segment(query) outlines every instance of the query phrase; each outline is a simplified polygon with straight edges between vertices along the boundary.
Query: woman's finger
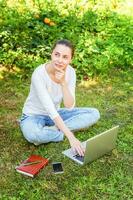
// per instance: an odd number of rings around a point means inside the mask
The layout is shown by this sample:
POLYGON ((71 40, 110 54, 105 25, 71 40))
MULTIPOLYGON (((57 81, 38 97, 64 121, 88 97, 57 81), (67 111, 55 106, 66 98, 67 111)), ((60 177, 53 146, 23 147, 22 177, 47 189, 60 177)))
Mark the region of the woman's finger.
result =
POLYGON ((78 150, 78 154, 81 156, 83 156, 84 155, 82 150, 79 146, 78 150))
POLYGON ((62 76, 63 78, 64 74, 65 73, 55 73, 55 75, 60 76, 62 76))
POLYGON ((73 147, 74 152, 75 150, 81 157, 83 154, 83 153, 80 147, 81 146, 75 145, 77 146, 73 147))
POLYGON ((81 145, 79 145, 78 148, 79 151, 81 156, 84 156, 84 151, 81 145))

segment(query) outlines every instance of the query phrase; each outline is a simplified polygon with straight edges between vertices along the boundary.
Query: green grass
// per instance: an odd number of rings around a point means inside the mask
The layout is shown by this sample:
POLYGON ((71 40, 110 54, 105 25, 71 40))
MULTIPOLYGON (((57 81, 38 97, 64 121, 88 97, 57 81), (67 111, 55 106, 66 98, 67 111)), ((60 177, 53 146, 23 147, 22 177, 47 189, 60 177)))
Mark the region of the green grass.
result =
POLYGON ((43 144, 37 147, 27 142, 22 135, 16 120, 21 114, 21 110, 29 89, 30 78, 23 78, 26 76, 20 76, 13 74, 6 74, 0 82, 0 112, 1 152, 0 160, 1 166, 1 174, 0 187, 1 194, 0 198, 3 200, 25 200, 30 199, 49 200, 83 200, 131 200, 133 196, 132 179, 132 138, 133 130, 131 117, 133 114, 132 110, 133 98, 131 95, 133 91, 131 75, 132 71, 124 72, 118 71, 120 72, 114 72, 110 75, 101 79, 99 78, 78 84, 77 91, 77 106, 92 106, 98 108, 101 114, 101 118, 98 123, 87 130, 76 133, 77 137, 82 141, 83 141, 90 137, 118 124, 120 125, 117 143, 117 149, 109 154, 91 163, 81 167, 77 164, 66 157, 63 156, 61 152, 70 146, 67 139, 59 143, 55 143, 43 144), (31 153, 39 154, 45 157, 51 157, 51 162, 58 161, 62 161, 64 168, 64 174, 56 175, 52 174, 51 163, 44 169, 33 179, 22 175, 16 172, 14 168, 20 161, 26 159, 31 153))

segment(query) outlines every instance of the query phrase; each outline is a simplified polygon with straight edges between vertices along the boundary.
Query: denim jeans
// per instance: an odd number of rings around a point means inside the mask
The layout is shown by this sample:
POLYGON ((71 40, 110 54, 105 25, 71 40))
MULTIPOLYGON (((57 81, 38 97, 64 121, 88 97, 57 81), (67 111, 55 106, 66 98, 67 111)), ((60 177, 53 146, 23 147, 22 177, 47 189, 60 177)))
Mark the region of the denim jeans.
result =
MULTIPOLYGON (((53 142, 57 142, 62 141, 64 137, 64 133, 58 129, 55 125, 53 120, 48 116, 46 115, 38 115, 28 116, 24 114, 23 114, 20 121, 20 127, 25 138, 31 143, 39 144, 44 143, 53 142)), ((100 117, 99 111, 97 109, 93 108, 74 108, 72 109, 62 108, 58 110, 58 112, 66 125, 71 131, 78 131, 76 130, 84 129, 92 125, 97 122, 100 117)))

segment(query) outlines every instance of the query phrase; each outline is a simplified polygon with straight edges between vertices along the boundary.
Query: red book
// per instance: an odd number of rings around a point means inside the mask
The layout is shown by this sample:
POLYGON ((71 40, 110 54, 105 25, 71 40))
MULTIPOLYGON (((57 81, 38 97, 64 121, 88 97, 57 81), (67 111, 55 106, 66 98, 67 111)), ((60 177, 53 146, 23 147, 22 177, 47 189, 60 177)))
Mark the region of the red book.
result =
POLYGON ((43 156, 35 155, 31 155, 28 159, 24 160, 19 166, 15 166, 17 167, 15 168, 17 172, 21 173, 28 176, 33 177, 37 174, 39 173, 39 171, 47 165, 49 161, 49 159, 45 158, 41 157, 43 156))

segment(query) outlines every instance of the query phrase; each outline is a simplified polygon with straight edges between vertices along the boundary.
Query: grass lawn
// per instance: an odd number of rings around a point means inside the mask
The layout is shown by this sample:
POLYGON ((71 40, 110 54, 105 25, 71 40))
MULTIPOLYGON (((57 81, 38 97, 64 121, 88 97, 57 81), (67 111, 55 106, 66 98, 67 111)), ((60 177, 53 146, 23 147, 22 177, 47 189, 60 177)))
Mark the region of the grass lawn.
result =
POLYGON ((88 106, 98 108, 101 114, 101 118, 97 124, 87 130, 76 133, 77 137, 82 141, 83 141, 107 129, 119 124, 120 126, 117 143, 117 147, 114 151, 90 164, 81 167, 77 164, 66 157, 63 156, 62 151, 69 147, 69 144, 66 138, 63 142, 55 143, 43 144, 37 147, 27 142, 22 135, 16 120, 21 114, 21 110, 25 99, 28 93, 29 89, 30 78, 26 78, 14 75, 16 74, 7 75, 2 79, 0 81, 0 112, 1 154, 0 158, 1 168, 1 173, 0 188, 1 194, 0 199, 5 200, 25 200, 29 199, 48 200, 101 200, 131 200, 133 197, 132 179, 133 165, 132 149, 133 145, 133 129, 131 117, 133 114, 133 97, 130 95, 133 93, 133 89, 131 75, 131 71, 125 72, 118 71, 120 72, 114 72, 108 77, 92 80, 78 84, 77 91, 77 106, 88 106), (64 168, 64 173, 59 175, 52 174, 51 163, 33 179, 22 175, 16 172, 14 168, 20 161, 25 159, 32 153, 41 155, 45 157, 51 157, 51 162, 58 161, 62 161, 64 168))

